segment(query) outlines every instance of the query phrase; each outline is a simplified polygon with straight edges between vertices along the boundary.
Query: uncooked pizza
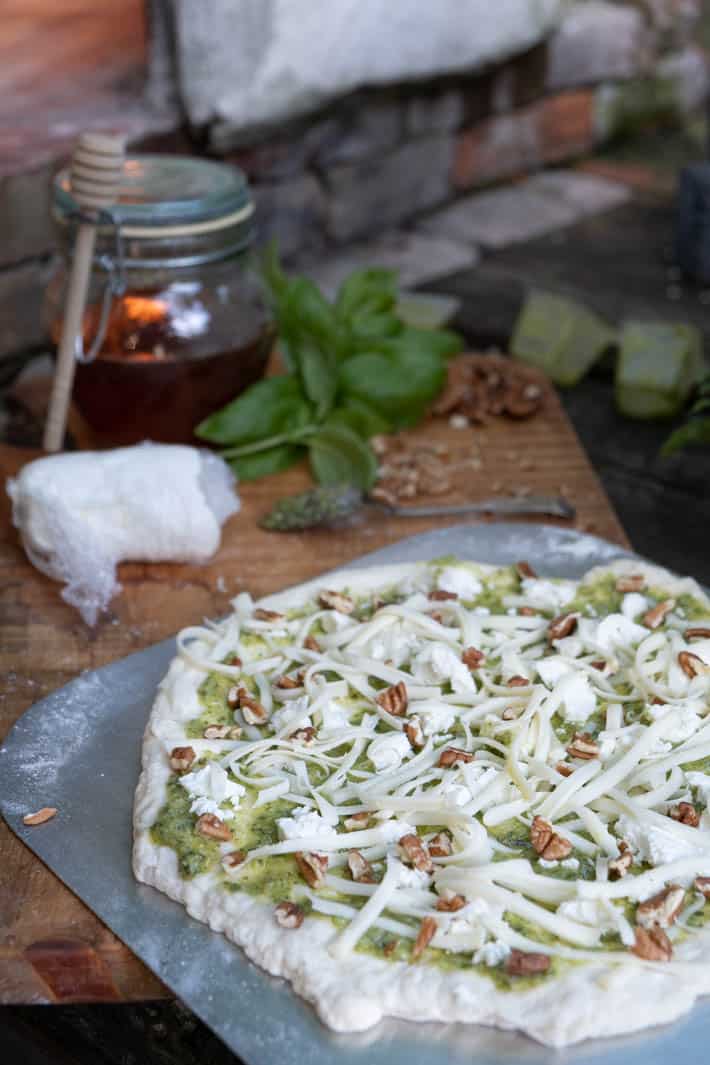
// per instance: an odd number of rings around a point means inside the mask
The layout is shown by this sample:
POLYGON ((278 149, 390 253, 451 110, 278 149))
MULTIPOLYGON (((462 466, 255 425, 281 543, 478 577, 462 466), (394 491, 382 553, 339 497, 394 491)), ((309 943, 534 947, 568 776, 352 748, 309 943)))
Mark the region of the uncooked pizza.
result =
POLYGON ((418 1021, 468 1022, 517 1029, 557 1046, 659 1024, 683 1014, 710 984, 710 602, 696 583, 632 560, 593 570, 580 581, 538 576, 526 562, 499 568, 448 558, 430 562, 340 573, 256 603, 242 593, 227 621, 185 630, 148 722, 135 809, 135 876, 185 904, 189 913, 227 936, 268 972, 285 977, 334 1030, 365 1030, 387 1015, 418 1021))

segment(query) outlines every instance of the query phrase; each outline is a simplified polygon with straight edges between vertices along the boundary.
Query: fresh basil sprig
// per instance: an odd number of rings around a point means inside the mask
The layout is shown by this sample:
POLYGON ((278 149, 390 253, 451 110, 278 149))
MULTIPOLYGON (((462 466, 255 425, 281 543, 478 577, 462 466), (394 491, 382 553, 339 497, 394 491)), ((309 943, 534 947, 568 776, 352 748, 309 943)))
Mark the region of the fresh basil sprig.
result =
POLYGON ((662 456, 667 457, 688 446, 695 445, 710 445, 710 372, 701 381, 698 387, 698 395, 689 412, 687 421, 674 431, 666 440, 661 451, 662 456))
POLYGON ((443 387, 446 374, 445 361, 463 348, 460 336, 448 331, 408 327, 397 314, 397 287, 394 272, 381 269, 356 270, 341 286, 334 302, 329 302, 314 283, 305 277, 285 275, 273 245, 264 256, 263 277, 278 329, 279 347, 289 373, 257 382, 220 411, 206 418, 195 430, 197 437, 223 448, 222 453, 244 481, 288 468, 308 454, 314 478, 321 484, 348 483, 366 493, 376 477, 376 460, 368 441, 371 436, 416 424, 443 387))

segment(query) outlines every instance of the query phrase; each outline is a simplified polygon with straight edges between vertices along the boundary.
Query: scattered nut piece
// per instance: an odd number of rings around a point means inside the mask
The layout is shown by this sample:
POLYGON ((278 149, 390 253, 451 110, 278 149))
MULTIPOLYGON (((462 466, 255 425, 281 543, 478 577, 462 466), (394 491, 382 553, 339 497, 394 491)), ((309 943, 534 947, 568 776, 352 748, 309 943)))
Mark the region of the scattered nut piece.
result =
POLYGON ((710 898, 710 877, 706 876, 697 876, 694 882, 694 886, 695 890, 703 894, 706 898, 710 898))
POLYGON ((251 725, 262 725, 269 719, 269 714, 266 708, 254 698, 249 693, 245 688, 240 688, 238 692, 239 700, 239 706, 245 721, 251 725))
POLYGON ((252 614, 254 620, 270 622, 279 622, 285 620, 285 615, 281 613, 259 607, 257 607, 252 614))
POLYGON ((375 878, 371 864, 363 856, 358 850, 352 850, 348 852, 347 862, 352 878, 355 882, 368 883, 375 883, 375 878))
POLYGON ((421 922, 420 929, 412 949, 412 960, 418 959, 430 942, 437 931, 437 921, 432 917, 426 917, 421 922))
POLYGON ((34 812, 23 816, 23 824, 30 826, 34 826, 42 824, 50 820, 56 816, 57 812, 57 808, 49 807, 44 807, 34 812))
POLYGON ((524 710, 524 707, 507 707, 503 709, 501 716, 502 720, 508 721, 517 719, 521 715, 524 710))
POLYGON ((541 855, 544 860, 549 861, 561 860, 566 858, 572 853, 572 845, 569 840, 555 833, 554 832, 551 838, 541 855))
POLYGON ((619 842, 619 855, 615 858, 610 860, 608 864, 608 874, 611 881, 623 878, 627 874, 633 863, 633 854, 629 845, 624 839, 619 842))
POLYGON ((601 672, 605 672, 607 668, 608 663, 602 659, 600 659, 591 661, 591 666, 596 670, 601 672))
POLYGON ((323 885, 328 866, 328 856, 323 854, 308 852, 296 852, 294 856, 300 872, 308 884, 312 889, 317 890, 323 885))
POLYGON ((225 664, 232 667, 238 668, 242 666, 242 661, 240 657, 235 653, 231 653, 225 660, 225 664))
POLYGON ((550 861, 566 858, 572 852, 572 845, 570 841, 554 832, 551 824, 538 815, 533 820, 530 830, 530 838, 533 848, 541 858, 550 861))
POLYGON ((515 564, 515 568, 520 578, 537 578, 537 574, 532 567, 529 562, 525 560, 521 560, 515 564))
POLYGON ((661 928, 655 927, 649 929, 638 927, 634 929, 636 943, 630 948, 630 952, 643 959, 653 961, 670 961, 672 957, 672 946, 666 934, 661 928))
POLYGON ((518 675, 514 675, 513 677, 509 678, 507 682, 507 686, 511 688, 522 687, 528 687, 531 682, 525 677, 518 675))
POLYGON ((183 773, 189 770, 197 755, 191 746, 180 746, 172 749, 169 760, 170 768, 177 773, 183 773))
POLYGON ((563 777, 567 777, 571 776, 574 771, 574 767, 564 762, 558 762, 555 767, 557 772, 563 777))
POLYGON ((400 941, 398 938, 394 937, 387 940, 387 942, 383 945, 382 950, 385 957, 390 957, 395 951, 398 948, 400 941))
POLYGON ((618 578, 615 587, 617 592, 624 593, 640 592, 645 589, 646 584, 645 577, 641 574, 633 574, 624 576, 618 578))
POLYGON ((586 760, 590 760, 599 756, 600 752, 599 746, 593 737, 589 733, 579 732, 575 732, 571 742, 566 749, 568 754, 572 757, 586 760))
POLYGON ((303 743, 303 744, 308 745, 312 743, 316 736, 316 730, 314 726, 305 726, 294 731, 288 738, 290 741, 303 743))
POLYGON ((303 642, 303 647, 308 650, 318 653, 322 652, 321 651, 321 647, 317 640, 311 635, 308 635, 303 642))
POLYGON ((529 606, 522 606, 518 608, 518 615, 523 616, 532 617, 537 616, 537 611, 533 608, 529 606))
POLYGON ((408 695, 406 686, 404 681, 400 681, 396 685, 389 687, 378 694, 375 700, 380 707, 392 716, 400 717, 405 715, 408 705, 408 695))
POLYGON ((408 721, 405 727, 405 732, 410 743, 413 749, 422 749, 425 745, 425 739, 423 730, 421 720, 418 716, 412 716, 408 721))
POLYGON ((548 627, 548 639, 551 641, 559 640, 569 635, 576 629, 578 621, 580 615, 575 612, 570 612, 559 616, 551 621, 548 627))
POLYGON ((223 739, 236 740, 240 738, 242 734, 242 730, 240 726, 236 726, 211 724, 205 727, 203 734, 203 738, 210 740, 216 740, 223 739))
POLYGON ((673 925, 683 906, 685 898, 685 889, 677 885, 669 885, 660 892, 637 906, 636 915, 637 922, 642 928, 649 929, 655 926, 664 929, 673 925))
POLYGON ((245 851, 240 850, 236 850, 226 854, 222 858, 222 864, 226 869, 235 868, 242 864, 246 859, 247 855, 245 851))
POLYGON ((305 916, 303 910, 295 903, 288 901, 283 901, 276 906, 274 912, 274 918, 279 926, 286 929, 298 929, 302 924, 305 916))
POLYGON ((452 767, 459 763, 470 763, 475 756, 471 753, 461 749, 453 747, 447 747, 441 753, 437 763, 438 767, 452 767))
POLYGON ((453 892, 449 889, 444 889, 436 903, 436 909, 443 912, 456 912, 463 908, 466 904, 466 900, 464 896, 453 892))
POLYGON ((524 976, 540 974, 548 971, 551 963, 550 957, 544 953, 534 952, 526 952, 516 949, 512 949, 505 962, 505 970, 508 975, 515 976, 524 976))
POLYGON ((433 590, 429 593, 428 597, 430 601, 437 601, 441 602, 448 601, 457 601, 459 597, 456 593, 443 590, 433 590))
POLYGON ((433 865, 428 850, 417 834, 407 834, 398 841, 399 848, 403 859, 419 871, 431 873, 433 869, 433 865))
POLYGON ((700 657, 690 652, 684 651, 680 651, 677 657, 678 663, 685 674, 691 679, 697 676, 704 675, 710 675, 710 665, 706 664, 700 657))
POLYGON ((196 823, 195 829, 200 835, 223 842, 231 840, 231 834, 230 830, 227 826, 220 818, 213 814, 203 814, 198 819, 196 823))
POLYGON ((690 827, 698 827, 700 824, 700 815, 697 809, 691 803, 685 802, 681 802, 669 808, 669 815, 672 819, 690 827))
POLYGON ((280 676, 275 683, 275 687, 284 690, 291 690, 301 687, 300 681, 285 674, 280 676))
POLYGON ((485 654, 476 648, 471 646, 464 649, 462 656, 462 662, 471 670, 475 670, 485 663, 485 654))
POLYGON ((344 820, 343 824, 346 831, 353 831, 366 829, 370 823, 371 815, 368 811, 363 811, 352 815, 344 820))
POLYGON ((687 628, 684 633, 684 637, 686 640, 699 639, 710 639, 710 628, 704 627, 696 626, 687 628))
POLYGON ((326 609, 333 609, 344 614, 351 614, 355 605, 353 600, 348 596, 339 592, 328 590, 323 590, 318 597, 318 602, 320 606, 326 609))
POLYGON ((228 691, 226 699, 229 707, 234 710, 239 707, 239 699, 240 685, 233 685, 228 691))
POLYGON ((437 834, 429 841, 428 846, 429 854, 433 857, 446 857, 452 854, 453 848, 451 836, 447 832, 443 831, 437 834))
POLYGON ((668 614, 675 606, 675 599, 668 599, 657 604, 646 612, 642 618, 642 624, 651 629, 656 629, 662 624, 668 614))

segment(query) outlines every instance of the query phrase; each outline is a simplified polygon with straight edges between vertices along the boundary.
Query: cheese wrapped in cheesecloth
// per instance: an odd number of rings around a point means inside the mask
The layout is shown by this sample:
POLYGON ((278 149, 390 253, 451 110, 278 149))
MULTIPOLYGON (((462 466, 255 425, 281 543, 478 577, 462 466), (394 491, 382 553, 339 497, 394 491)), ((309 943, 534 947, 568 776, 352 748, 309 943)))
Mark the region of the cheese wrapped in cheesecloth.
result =
POLYGON ((112 451, 63 454, 39 459, 27 465, 6 487, 13 504, 13 518, 30 561, 45 574, 65 584, 61 597, 77 608, 88 625, 94 625, 99 614, 121 588, 116 578, 116 564, 126 560, 206 562, 220 544, 221 525, 240 508, 233 475, 224 461, 209 452, 185 446, 145 443, 112 451))

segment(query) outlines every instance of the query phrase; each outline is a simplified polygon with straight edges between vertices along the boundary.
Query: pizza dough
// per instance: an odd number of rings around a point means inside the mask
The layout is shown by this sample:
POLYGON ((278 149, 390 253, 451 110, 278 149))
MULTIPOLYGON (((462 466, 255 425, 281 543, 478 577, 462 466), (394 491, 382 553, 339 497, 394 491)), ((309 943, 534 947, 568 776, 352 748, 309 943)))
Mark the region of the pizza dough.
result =
POLYGON ((455 1021, 518 1029, 556 1047, 664 1023, 686 1012, 710 985, 710 722, 710 603, 695 583, 633 560, 594 570, 580 582, 539 578, 524 564, 500 568, 451 560, 340 573, 253 604, 247 595, 236 597, 233 615, 220 625, 185 630, 148 722, 135 807, 134 874, 184 904, 191 915, 226 935, 268 972, 285 977, 336 1031, 363 1030, 388 1015, 419 1021, 455 1021))

